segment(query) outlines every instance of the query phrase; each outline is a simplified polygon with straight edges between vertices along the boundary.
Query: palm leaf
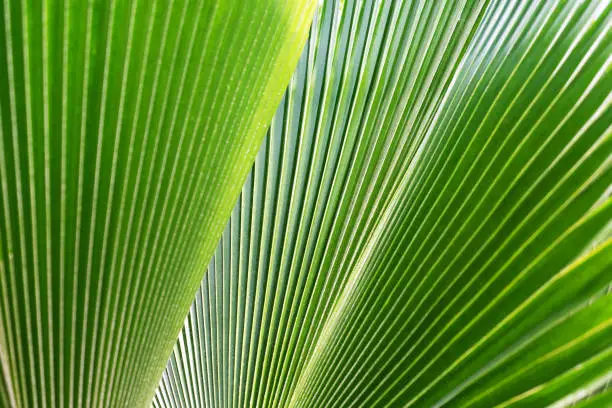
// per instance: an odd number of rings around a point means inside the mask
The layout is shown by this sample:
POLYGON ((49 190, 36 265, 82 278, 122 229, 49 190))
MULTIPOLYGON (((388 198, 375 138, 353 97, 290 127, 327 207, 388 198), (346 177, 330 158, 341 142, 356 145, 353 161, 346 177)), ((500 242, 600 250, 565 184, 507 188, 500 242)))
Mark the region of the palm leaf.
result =
POLYGON ((612 4, 608 1, 344 1, 324 1, 315 18, 307 46, 210 264, 153 400, 156 407, 211 406, 252 407, 504 406, 566 406, 583 399, 585 405, 607 404, 612 354, 611 240, 612 78, 612 4))
POLYGON ((0 2, 0 241, 4 258, 0 258, 0 399, 2 406, 142 406, 149 402, 209 259, 299 57, 315 6, 312 1, 263 0, 244 5, 242 1, 176 0, 92 1, 70 0, 4 0, 0 2))

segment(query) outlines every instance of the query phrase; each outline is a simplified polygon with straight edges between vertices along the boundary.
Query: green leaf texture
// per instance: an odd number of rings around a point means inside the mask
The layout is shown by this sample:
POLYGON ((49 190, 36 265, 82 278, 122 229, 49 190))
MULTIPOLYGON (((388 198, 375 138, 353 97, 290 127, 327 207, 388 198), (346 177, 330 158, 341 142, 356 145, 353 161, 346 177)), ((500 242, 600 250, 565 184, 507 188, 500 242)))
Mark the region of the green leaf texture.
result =
POLYGON ((0 0, 0 246, 4 255, 0 278, 0 405, 24 407, 84 406, 89 407, 135 407, 149 404, 197 288, 302 50, 316 5, 310 0, 213 1, 209 0, 0 0))
MULTIPOLYGON (((371 1, 324 1, 317 13, 306 48, 198 292, 156 394, 154 407, 353 407, 522 406, 571 405, 612 374, 612 296, 607 295, 612 281, 611 188, 612 182, 612 3, 608 1, 371 1)), ((608 392, 587 401, 610 398, 608 392)))

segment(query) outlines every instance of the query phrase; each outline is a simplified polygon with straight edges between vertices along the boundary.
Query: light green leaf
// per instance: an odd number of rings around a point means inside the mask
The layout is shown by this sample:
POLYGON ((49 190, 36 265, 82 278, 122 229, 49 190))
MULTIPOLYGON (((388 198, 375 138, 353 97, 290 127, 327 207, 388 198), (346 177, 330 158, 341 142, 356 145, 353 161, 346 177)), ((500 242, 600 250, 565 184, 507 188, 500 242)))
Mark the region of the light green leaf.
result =
POLYGON ((588 395, 583 398, 579 398, 584 395, 578 395, 578 399, 580 402, 573 406, 577 408, 589 408, 606 407, 612 405, 612 388, 610 388, 610 380, 605 384, 603 389, 599 390, 596 390, 596 394, 593 396, 588 395))
POLYGON ((149 403, 195 292, 271 120, 303 47, 315 4, 309 0, 212 1, 208 0, 1 0, 0 9, 0 247, 5 256, 0 275, 0 404, 23 407, 82 406, 92 407, 143 406, 149 403))
POLYGON ((584 387, 610 377, 612 298, 605 292, 612 282, 612 198, 612 107, 612 3, 608 1, 354 1, 323 1, 310 33, 310 39, 198 292, 154 399, 155 407, 302 407, 471 406, 571 404, 584 387))

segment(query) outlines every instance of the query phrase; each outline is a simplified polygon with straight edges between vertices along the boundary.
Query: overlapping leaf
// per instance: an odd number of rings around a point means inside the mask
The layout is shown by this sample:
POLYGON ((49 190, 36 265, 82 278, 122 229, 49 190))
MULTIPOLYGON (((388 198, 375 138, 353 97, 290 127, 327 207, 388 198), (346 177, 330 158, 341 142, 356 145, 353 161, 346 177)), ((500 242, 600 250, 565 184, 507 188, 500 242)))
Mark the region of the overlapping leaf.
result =
MULTIPOLYGON (((307 47, 213 258, 158 389, 153 406, 315 407, 568 405, 603 390, 609 381, 612 328, 612 298, 607 294, 612 280, 611 202, 609 191, 612 181, 612 69, 612 4, 608 1, 356 1, 324 2, 314 22, 307 47)), ((584 401, 584 405, 607 401, 609 391, 584 401)))

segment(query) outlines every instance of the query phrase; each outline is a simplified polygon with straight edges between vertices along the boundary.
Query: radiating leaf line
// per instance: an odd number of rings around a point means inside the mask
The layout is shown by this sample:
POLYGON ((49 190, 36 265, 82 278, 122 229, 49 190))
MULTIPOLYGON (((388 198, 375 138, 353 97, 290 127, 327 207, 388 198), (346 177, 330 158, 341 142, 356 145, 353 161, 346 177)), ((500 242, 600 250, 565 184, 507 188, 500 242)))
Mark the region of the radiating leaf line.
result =
MULTIPOLYGON (((417 305, 417 307, 421 305, 424 300, 423 298, 421 301, 422 302, 418 304, 420 305, 417 305)), ((366 315, 365 321, 367 321, 368 317, 366 315)), ((453 304, 452 303, 447 307, 451 308, 449 307, 453 304)), ((384 325, 380 327, 382 328, 386 326, 384 326, 384 325)), ((424 321, 422 319, 420 323, 424 321)), ((350 388, 346 388, 344 389, 348 389, 350 388)), ((413 314, 415 313, 414 311, 413 314)), ((537 207, 536 208, 537 210, 537 207)), ((435 305, 435 302, 434 303, 435 305)), ((431 311, 431 308, 430 309, 431 311)))
MULTIPOLYGON (((512 371, 514 381, 492 382, 523 350, 563 326, 574 349, 534 359, 546 365, 565 361, 548 374, 568 377, 567 395, 582 383, 567 370, 575 349, 587 361, 594 357, 580 338, 591 329, 562 325, 576 313, 593 314, 592 305, 602 304, 588 299, 606 285, 603 262, 570 275, 565 267, 578 257, 606 253, 605 232, 610 206, 604 196, 610 185, 609 102, 608 60, 610 4, 509 1, 421 2, 323 1, 311 30, 311 37, 230 220, 167 368, 167 375, 157 391, 154 406, 358 406, 451 405, 465 400, 485 406, 501 404, 530 385, 527 375, 541 366, 512 371), (580 295, 554 285, 563 275, 568 288, 585 282, 580 295), (561 308, 557 314, 537 308, 553 304, 561 308)), ((553 381, 540 390, 552 393, 553 381)))
POLYGON ((312 0, 242 2, 210 2, 205 0, 137 2, 58 0, 3 0, 0 5, 2 13, 0 48, 0 171, 1 199, 0 245, 7 258, 0 277, 1 340, 3 359, 0 386, 0 400, 16 406, 139 406, 148 403, 202 273, 201 264, 209 258, 300 53, 315 6, 312 0))

